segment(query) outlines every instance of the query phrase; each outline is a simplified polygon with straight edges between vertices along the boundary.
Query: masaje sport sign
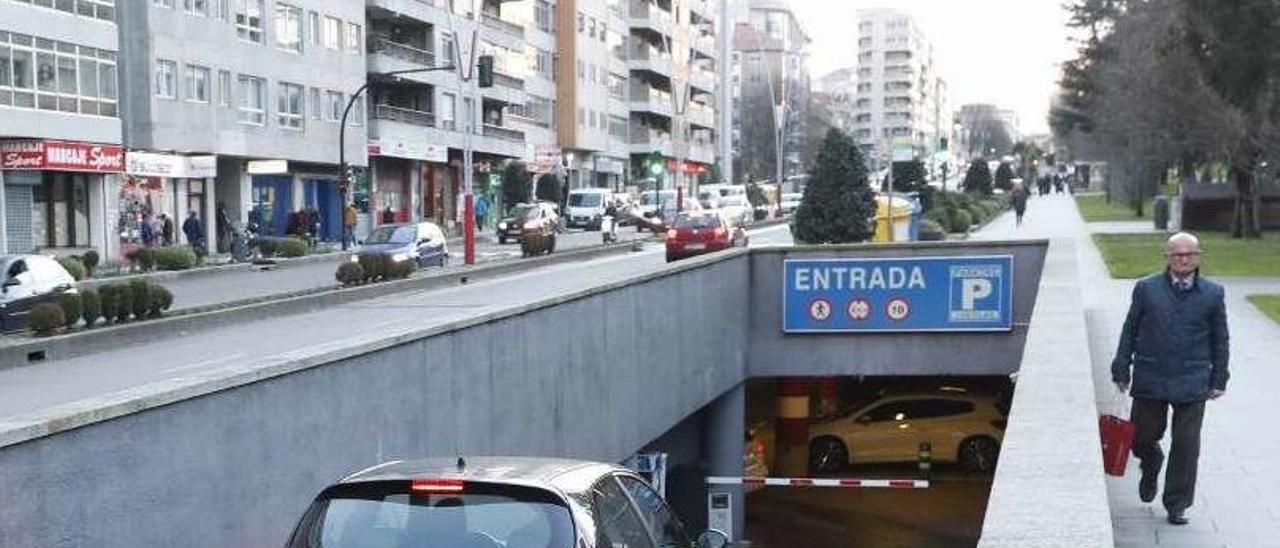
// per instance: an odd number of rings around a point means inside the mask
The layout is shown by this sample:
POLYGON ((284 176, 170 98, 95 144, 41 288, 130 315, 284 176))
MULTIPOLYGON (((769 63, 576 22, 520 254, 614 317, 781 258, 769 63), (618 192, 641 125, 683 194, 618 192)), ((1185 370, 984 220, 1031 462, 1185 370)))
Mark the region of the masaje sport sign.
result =
POLYGON ((801 259, 784 261, 783 330, 788 333, 954 331, 1007 331, 1012 329, 1012 302, 1013 256, 996 256, 923 257, 888 259, 801 259))

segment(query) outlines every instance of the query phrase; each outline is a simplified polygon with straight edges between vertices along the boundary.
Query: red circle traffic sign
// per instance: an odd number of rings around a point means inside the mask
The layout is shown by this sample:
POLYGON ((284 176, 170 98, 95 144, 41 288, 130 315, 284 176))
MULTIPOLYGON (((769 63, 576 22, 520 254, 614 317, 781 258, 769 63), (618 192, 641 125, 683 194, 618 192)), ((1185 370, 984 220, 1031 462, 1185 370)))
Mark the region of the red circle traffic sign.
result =
POLYGON ((872 312, 872 306, 868 300, 861 298, 855 298, 848 303, 847 312, 850 318, 856 321, 860 321, 870 319, 872 312))
POLYGON ((811 318, 816 321, 825 321, 831 316, 831 303, 824 299, 816 299, 809 304, 809 313, 811 318))
POLYGON ((910 314, 910 306, 907 300, 903 298, 893 298, 888 301, 885 308, 887 316, 892 320, 899 321, 907 318, 910 314))

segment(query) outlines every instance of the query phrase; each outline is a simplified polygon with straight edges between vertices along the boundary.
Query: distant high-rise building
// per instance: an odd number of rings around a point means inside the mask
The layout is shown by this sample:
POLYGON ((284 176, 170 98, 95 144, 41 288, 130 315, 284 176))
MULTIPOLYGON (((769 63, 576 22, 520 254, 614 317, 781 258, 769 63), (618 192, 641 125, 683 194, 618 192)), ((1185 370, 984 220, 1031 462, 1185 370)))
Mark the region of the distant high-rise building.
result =
POLYGON ((878 164, 887 161, 890 144, 894 138, 909 138, 915 149, 917 158, 931 162, 939 153, 952 125, 945 82, 939 77, 932 46, 913 19, 900 11, 889 9, 870 9, 857 12, 858 44, 857 81, 854 109, 853 137, 878 164))
POLYGON ((778 146, 780 140, 783 178, 802 173, 810 83, 807 63, 809 38, 784 0, 750 0, 748 22, 738 24, 734 34, 733 75, 735 120, 733 124, 734 158, 734 177, 739 182, 774 180, 777 176, 778 146), (781 109, 781 139, 776 134, 775 107, 781 109))
POLYGON ((831 118, 829 122, 832 126, 846 133, 850 133, 852 129, 856 96, 856 67, 849 67, 836 70, 814 81, 811 93, 813 104, 822 107, 831 118))

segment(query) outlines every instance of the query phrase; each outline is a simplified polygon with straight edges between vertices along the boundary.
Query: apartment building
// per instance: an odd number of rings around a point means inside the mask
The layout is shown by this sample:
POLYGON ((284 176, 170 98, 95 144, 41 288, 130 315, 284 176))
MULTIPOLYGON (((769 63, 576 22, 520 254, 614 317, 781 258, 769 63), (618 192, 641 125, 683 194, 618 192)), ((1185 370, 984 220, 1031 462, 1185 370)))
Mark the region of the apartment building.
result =
POLYGON ((785 0, 750 0, 748 21, 735 27, 732 74, 735 88, 733 134, 735 156, 733 171, 737 182, 773 181, 777 176, 777 165, 781 162, 783 179, 801 174, 806 170, 803 164, 808 108, 810 100, 810 76, 808 70, 808 46, 810 39, 804 31, 785 0), (780 128, 775 117, 775 108, 780 109, 782 117, 780 128))
POLYGON ((118 83, 119 43, 118 8, 114 0, 0 0, 0 254, 44 251, 77 252, 92 248, 104 253, 114 250, 115 216, 110 198, 121 185, 124 169, 118 83))
POLYGON ((946 87, 935 66, 933 48, 914 20, 903 12, 890 9, 870 9, 857 11, 858 44, 857 83, 855 103, 854 138, 878 165, 888 161, 891 142, 895 139, 909 139, 916 151, 917 157, 931 157, 938 149, 951 124, 946 96, 946 87))

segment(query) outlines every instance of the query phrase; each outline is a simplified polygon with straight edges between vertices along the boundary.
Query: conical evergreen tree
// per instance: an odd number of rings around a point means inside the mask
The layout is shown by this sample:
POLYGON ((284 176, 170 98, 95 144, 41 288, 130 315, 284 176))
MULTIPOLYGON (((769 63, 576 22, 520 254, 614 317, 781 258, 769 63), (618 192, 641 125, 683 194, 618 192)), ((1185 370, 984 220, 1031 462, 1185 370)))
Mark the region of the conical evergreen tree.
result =
POLYGON ((1011 191, 1013 186, 1012 181, 1014 177, 1014 173, 1011 166, 1008 163, 1002 162, 997 169, 995 176, 995 187, 1005 191, 1011 191))
POLYGON ((974 193, 984 195, 990 195, 992 192, 992 176, 986 160, 980 158, 974 160, 970 165, 963 181, 963 188, 966 193, 974 193))
POLYGON ((815 166, 792 224, 792 233, 797 241, 814 244, 863 242, 873 235, 873 226, 870 220, 875 214, 874 194, 868 183, 868 175, 862 153, 849 137, 835 129, 830 129, 824 139, 815 166))

